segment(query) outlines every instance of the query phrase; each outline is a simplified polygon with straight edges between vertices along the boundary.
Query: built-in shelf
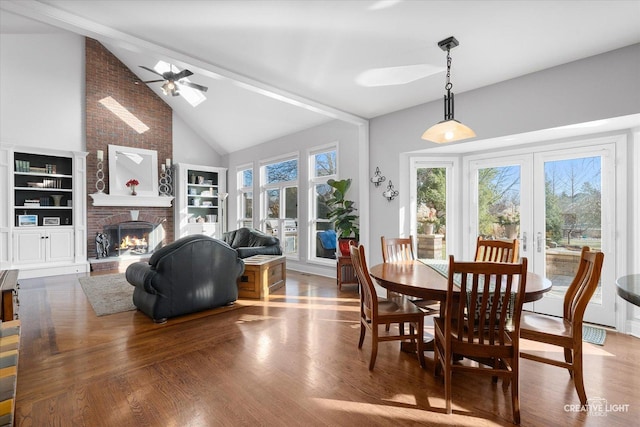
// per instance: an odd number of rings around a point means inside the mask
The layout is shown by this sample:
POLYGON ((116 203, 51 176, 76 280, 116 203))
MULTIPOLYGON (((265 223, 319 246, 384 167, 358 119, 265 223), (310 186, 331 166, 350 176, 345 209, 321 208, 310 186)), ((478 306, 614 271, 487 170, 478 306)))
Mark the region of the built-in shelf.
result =
POLYGON ((144 196, 136 195, 138 196, 126 195, 111 195, 104 193, 94 193, 90 195, 93 200, 93 206, 106 206, 129 207, 171 207, 174 197, 168 196, 144 196))

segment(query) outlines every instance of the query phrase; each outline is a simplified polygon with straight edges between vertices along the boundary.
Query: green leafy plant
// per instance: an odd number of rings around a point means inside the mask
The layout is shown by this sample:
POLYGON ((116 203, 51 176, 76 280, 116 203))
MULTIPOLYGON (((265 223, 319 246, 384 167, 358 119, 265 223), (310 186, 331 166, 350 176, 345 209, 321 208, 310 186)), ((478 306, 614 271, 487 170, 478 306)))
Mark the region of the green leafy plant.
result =
POLYGON ((345 199, 346 194, 350 187, 352 180, 348 179, 339 180, 329 179, 326 183, 333 188, 332 196, 326 202, 329 208, 327 218, 333 221, 336 232, 339 238, 347 238, 354 237, 357 241, 359 238, 359 227, 358 222, 359 218, 356 212, 353 201, 345 199))

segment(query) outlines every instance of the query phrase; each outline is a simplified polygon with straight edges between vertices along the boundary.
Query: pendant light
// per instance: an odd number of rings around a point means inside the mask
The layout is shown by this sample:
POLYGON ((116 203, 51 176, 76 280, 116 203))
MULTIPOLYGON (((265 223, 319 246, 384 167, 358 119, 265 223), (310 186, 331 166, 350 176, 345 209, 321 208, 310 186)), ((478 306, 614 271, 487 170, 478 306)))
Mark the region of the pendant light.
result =
POLYGON ((450 50, 459 45, 459 41, 452 36, 439 42, 438 45, 442 50, 447 52, 447 66, 446 83, 445 88, 447 92, 444 98, 444 120, 434 125, 424 132, 422 139, 431 141, 437 143, 447 143, 477 136, 474 131, 460 122, 454 119, 454 95, 451 91, 453 85, 450 81, 451 59, 450 50))

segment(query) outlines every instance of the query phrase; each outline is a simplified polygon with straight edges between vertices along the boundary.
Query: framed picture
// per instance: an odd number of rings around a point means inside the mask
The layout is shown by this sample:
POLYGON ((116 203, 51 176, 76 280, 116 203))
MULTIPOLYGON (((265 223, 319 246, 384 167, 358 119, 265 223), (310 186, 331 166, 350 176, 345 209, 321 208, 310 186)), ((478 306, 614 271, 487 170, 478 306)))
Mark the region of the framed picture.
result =
POLYGON ((38 224, 38 216, 36 215, 18 215, 18 227, 37 226, 38 224))
POLYGON ((44 226, 53 225, 60 225, 60 218, 58 217, 43 217, 43 224, 44 226))

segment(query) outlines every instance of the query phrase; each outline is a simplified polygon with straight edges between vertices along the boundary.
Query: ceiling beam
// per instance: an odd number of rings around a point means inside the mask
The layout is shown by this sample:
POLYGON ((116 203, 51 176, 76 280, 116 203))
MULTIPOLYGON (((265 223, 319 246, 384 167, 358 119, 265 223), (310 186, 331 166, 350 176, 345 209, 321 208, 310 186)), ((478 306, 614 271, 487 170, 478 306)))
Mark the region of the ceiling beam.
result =
POLYGON ((338 120, 344 121, 359 126, 368 125, 368 120, 350 113, 325 105, 315 101, 275 87, 255 79, 221 67, 202 59, 154 43, 131 35, 40 2, 33 0, 10 0, 0 3, 0 9, 90 38, 133 52, 146 53, 152 52, 184 68, 188 68, 196 71, 200 74, 215 79, 227 79, 232 81, 240 87, 285 103, 338 120))

